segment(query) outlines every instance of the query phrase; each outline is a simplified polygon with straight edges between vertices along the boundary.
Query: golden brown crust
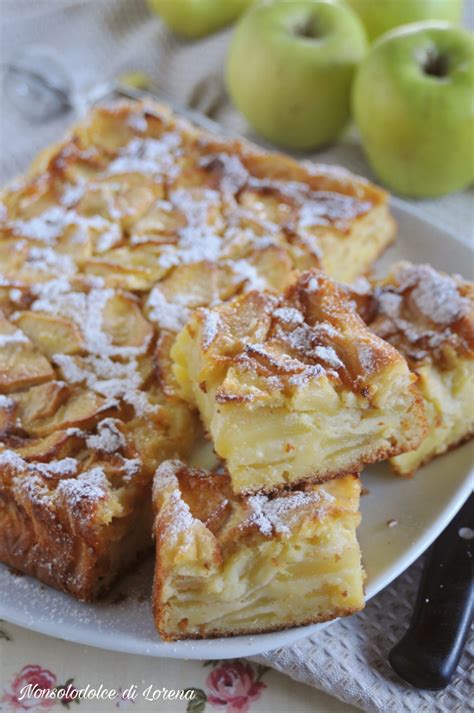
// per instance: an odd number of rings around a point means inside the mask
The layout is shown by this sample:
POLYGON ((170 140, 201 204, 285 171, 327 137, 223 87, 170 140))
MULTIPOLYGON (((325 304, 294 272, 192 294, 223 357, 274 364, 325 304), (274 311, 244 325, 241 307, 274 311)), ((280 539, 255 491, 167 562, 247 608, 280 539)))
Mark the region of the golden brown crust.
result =
MULTIPOLYGON (((155 512, 158 516, 155 522, 155 536, 163 530, 176 530, 182 525, 185 530, 185 522, 193 523, 187 516, 180 521, 180 512, 188 511, 194 521, 199 521, 213 534, 220 547, 234 547, 238 540, 257 537, 263 538, 274 537, 285 530, 286 525, 290 524, 294 513, 301 517, 317 519, 340 511, 341 503, 348 504, 354 511, 360 488, 359 475, 352 473, 342 474, 323 487, 316 483, 306 483, 298 489, 288 489, 267 494, 259 492, 256 496, 237 494, 233 491, 230 476, 222 466, 213 471, 192 468, 178 460, 164 462, 154 475, 153 498, 155 512), (254 516, 257 500, 259 517, 254 516), (162 510, 164 504, 169 505, 168 509, 162 510)), ((223 559, 221 553, 216 560, 223 559)))
MULTIPOLYGON (((312 271, 300 275, 294 283, 288 287, 283 296, 257 292, 248 293, 212 311, 204 310, 198 311, 186 329, 192 330, 200 323, 201 347, 206 356, 207 366, 205 376, 208 370, 240 366, 263 377, 280 377, 289 389, 295 376, 303 377, 308 369, 319 368, 329 373, 330 378, 343 384, 350 390, 368 395, 368 380, 390 364, 402 361, 397 351, 388 344, 371 333, 348 301, 346 291, 322 272, 312 271)), ((251 393, 243 395, 221 387, 216 394, 216 401, 223 404, 227 401, 247 402, 255 399, 251 393)))
MULTIPOLYGON (((238 632, 234 633, 217 629, 211 633, 205 632, 201 635, 193 633, 191 634, 177 632, 172 634, 168 633, 164 630, 160 630, 160 635, 163 640, 168 643, 181 640, 195 640, 221 638, 226 638, 238 635, 245 635, 245 636, 284 631, 292 628, 308 626, 314 624, 322 623, 351 615, 361 611, 361 607, 346 608, 335 608, 326 614, 307 618, 302 620, 294 619, 282 625, 269 626, 260 628, 250 628, 245 630, 245 632, 238 632)), ((161 609, 154 601, 153 608, 155 619, 160 617, 161 613, 161 609)))
POLYGON ((19 503, 17 497, 1 492, 0 497, 0 560, 15 570, 34 577, 48 585, 72 595, 83 601, 93 601, 106 592, 119 574, 121 574, 152 547, 150 536, 151 519, 148 508, 142 507, 138 517, 129 518, 124 536, 117 541, 114 532, 99 532, 95 538, 92 529, 90 535, 94 540, 93 544, 84 535, 71 532, 55 513, 42 506, 35 506, 31 503, 19 503))
POLYGON ((123 571, 139 554, 150 547, 151 508, 149 504, 150 481, 137 459, 128 458, 117 451, 115 455, 90 451, 89 455, 80 444, 86 438, 72 436, 67 451, 68 455, 58 460, 30 458, 26 460, 19 455, 19 449, 0 448, 0 559, 10 566, 84 600, 90 600, 107 590, 119 572, 123 571), (130 477, 135 482, 125 491, 124 485, 130 477))

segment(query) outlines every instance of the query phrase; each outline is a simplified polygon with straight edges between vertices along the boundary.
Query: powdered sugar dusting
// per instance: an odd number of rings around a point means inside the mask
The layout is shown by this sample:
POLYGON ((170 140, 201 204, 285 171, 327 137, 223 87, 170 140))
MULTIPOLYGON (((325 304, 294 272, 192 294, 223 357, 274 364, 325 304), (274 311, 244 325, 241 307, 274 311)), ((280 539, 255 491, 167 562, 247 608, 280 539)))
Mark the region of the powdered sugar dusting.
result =
POLYGON ((116 405, 120 398, 133 406, 138 414, 143 414, 157 409, 149 403, 146 393, 140 390, 142 383, 142 378, 139 372, 137 357, 146 351, 149 343, 149 337, 140 347, 130 346, 120 346, 113 343, 111 337, 103 328, 104 312, 106 305, 116 294, 112 288, 93 287, 87 292, 74 291, 67 279, 62 278, 36 285, 34 289, 37 297, 30 308, 34 311, 43 311, 60 315, 73 321, 79 328, 83 336, 88 354, 84 357, 75 357, 65 354, 53 354, 53 362, 60 367, 68 383, 86 383, 90 389, 106 397, 110 406, 116 405))
POLYGON ((119 429, 117 424, 121 424, 119 420, 112 418, 106 418, 97 425, 97 434, 88 436, 86 443, 87 447, 103 451, 107 453, 113 453, 119 450, 126 445, 126 441, 124 435, 119 429))
POLYGON ((218 334, 221 321, 219 314, 217 312, 205 309, 207 310, 202 310, 204 317, 202 332, 202 348, 205 350, 209 348, 212 343, 216 338, 218 334))
POLYGON ((367 201, 361 201, 349 196, 342 194, 320 191, 316 191, 311 193, 307 200, 303 201, 300 209, 298 225, 301 230, 314 228, 320 226, 329 226, 333 225, 338 228, 343 229, 349 225, 354 219, 370 210, 373 205, 367 201))
POLYGON ((173 517, 169 522, 167 530, 167 538, 169 538, 169 543, 171 547, 176 546, 177 541, 184 546, 192 540, 192 527, 196 522, 192 515, 188 505, 184 502, 178 489, 177 489, 169 496, 169 502, 172 509, 173 517))
POLYGON ((315 356, 323 361, 331 367, 335 369, 343 368, 343 362, 342 362, 333 348, 329 346, 316 346, 313 350, 315 356))
POLYGON ((122 458, 122 468, 124 475, 124 480, 128 481, 132 480, 135 475, 141 471, 143 464, 140 458, 136 458, 130 459, 126 458, 122 458))
POLYGON ((177 474, 183 466, 182 462, 178 460, 168 460, 161 463, 157 469, 154 476, 153 487, 154 495, 171 487, 176 488, 178 487, 177 474))
POLYGON ((181 144, 181 138, 178 133, 170 131, 162 134, 159 139, 135 137, 120 151, 119 156, 110 163, 107 171, 109 175, 126 173, 163 174, 169 176, 176 175, 178 170, 176 159, 179 154, 178 150, 181 144))
POLYGON ((0 465, 9 467, 17 471, 25 471, 32 475, 37 474, 47 478, 62 477, 67 477, 75 475, 78 469, 78 460, 68 457, 49 463, 34 462, 32 463, 26 461, 14 451, 9 449, 0 451, 0 465))
POLYGON ((264 536, 271 536, 273 531, 273 524, 265 511, 265 509, 269 502, 267 496, 259 494, 249 497, 247 501, 251 508, 252 512, 249 518, 249 522, 257 527, 264 536))
POLYGON ((208 170, 215 170, 220 176, 219 184, 221 189, 224 193, 229 193, 234 194, 247 183, 249 176, 248 172, 237 155, 221 152, 220 153, 208 155, 200 159, 199 165, 208 170))
POLYGON ((66 224, 67 216, 67 212, 63 206, 54 206, 44 211, 43 213, 28 220, 20 220, 12 221, 10 224, 14 232, 28 238, 51 244, 55 242, 62 233, 66 224))
POLYGON ((268 284, 264 277, 260 276, 256 267, 246 260, 242 259, 231 262, 230 266, 233 272, 241 279, 245 281, 244 291, 253 290, 264 290, 268 288, 268 284))
POLYGON ((142 415, 148 412, 156 411, 158 407, 149 403, 146 392, 140 390, 142 383, 142 378, 138 370, 138 362, 134 359, 124 362, 113 361, 107 357, 97 357, 93 355, 79 359, 70 355, 58 354, 53 356, 53 362, 60 367, 68 383, 85 383, 89 388, 107 399, 106 406, 111 407, 118 404, 118 400, 122 399, 134 407, 138 415, 142 415))
POLYGON ((435 323, 444 326, 450 325, 463 315, 468 313, 470 306, 468 300, 460 295, 455 282, 450 276, 438 273, 429 266, 423 265, 415 268, 405 268, 399 276, 402 283, 413 280, 416 284, 410 295, 411 301, 421 313, 435 323))
POLYGON ((28 469, 28 464, 18 454, 13 451, 9 449, 4 449, 6 450, 0 451, 0 466, 7 466, 13 469, 17 470, 21 470, 28 469))
POLYGON ((251 513, 248 520, 251 524, 256 525, 262 534, 269 537, 275 532, 281 534, 290 535, 294 519, 302 517, 302 511, 316 512, 317 508, 327 508, 336 500, 333 496, 321 488, 316 491, 296 491, 286 496, 271 498, 261 494, 248 497, 247 501, 251 509, 251 513))
POLYGON ((36 247, 34 246, 29 248, 28 253, 24 267, 60 276, 72 275, 77 272, 77 267, 73 260, 70 256, 57 253, 50 247, 36 247))
POLYGON ((298 310, 292 307, 279 307, 274 312, 274 316, 281 321, 288 324, 300 324, 304 323, 304 317, 302 313, 298 310))
POLYGON ((187 294, 176 296, 173 302, 168 301, 160 287, 156 286, 151 291, 147 300, 148 314, 149 318, 157 324, 162 329, 174 332, 179 332, 186 323, 190 315, 190 311, 186 305, 187 294))
POLYGON ((67 501, 70 507, 75 507, 85 500, 96 502, 102 500, 107 496, 109 489, 109 484, 103 468, 98 465, 86 471, 82 472, 75 478, 60 481, 57 487, 57 493, 67 501))
POLYGON ((289 382, 292 386, 300 387, 308 385, 309 383, 318 379, 322 376, 327 374, 327 373, 323 366, 319 364, 314 365, 306 365, 304 369, 300 372, 291 376, 289 382))
MULTIPOLYGON (((74 186, 67 189, 62 199, 62 205, 54 206, 47 209, 39 215, 27 220, 17 220, 7 223, 14 233, 22 237, 36 242, 45 243, 44 247, 54 248, 68 228, 72 229, 71 241, 77 244, 86 243, 90 230, 99 234, 98 244, 99 251, 107 249, 113 245, 121 239, 121 227, 116 223, 112 223, 99 215, 85 216, 79 214, 68 205, 79 198, 79 191, 85 188, 78 186, 74 186)), ((46 250, 34 253, 34 248, 40 246, 31 246, 29 254, 29 260, 38 262, 47 260, 50 268, 56 262, 70 257, 68 255, 58 254, 54 257, 46 250)), ((68 272, 76 271, 69 267, 68 272)), ((61 270, 57 270, 59 275, 61 270)))
POLYGON ((5 347, 12 344, 14 345, 19 344, 29 343, 28 337, 20 330, 16 330, 12 332, 5 334, 0 334, 0 347, 5 347))
POLYGON ((275 336, 298 354, 300 358, 315 360, 319 360, 332 369, 341 369, 344 365, 333 347, 327 343, 331 337, 331 330, 327 331, 325 328, 325 323, 318 324, 312 327, 305 323, 300 323, 299 321, 290 323, 292 327, 295 323, 297 326, 291 330, 283 329, 277 324, 275 331, 275 336))
POLYGON ((131 112, 128 118, 127 122, 130 127, 135 131, 139 133, 144 133, 147 129, 147 123, 144 112, 134 111, 136 112, 131 112))
POLYGON ((47 463, 35 463, 30 465, 29 468, 40 473, 45 477, 72 476, 76 474, 78 469, 78 463, 76 459, 67 457, 60 460, 47 463))
POLYGON ((471 307, 470 300, 461 294, 456 280, 450 276, 439 273, 428 265, 412 265, 408 263, 401 263, 394 268, 391 280, 387 283, 375 288, 374 293, 376 313, 371 326, 379 336, 389 340, 407 356, 417 361, 425 359, 429 354, 436 359, 440 356, 443 344, 448 342, 455 348, 463 341, 456 331, 455 323, 470 313, 471 307))
POLYGON ((221 246, 221 238, 219 232, 219 224, 212 223, 212 216, 219 213, 220 207, 220 194, 216 191, 209 189, 187 189, 179 188, 171 191, 169 198, 171 203, 186 219, 186 226, 177 231, 179 240, 177 245, 164 250, 159 259, 160 264, 165 267, 181 264, 190 264, 205 261, 216 262, 220 256, 221 246))
POLYGON ((373 347, 369 345, 359 344, 357 351, 359 359, 360 364, 365 373, 370 374, 374 372, 376 368, 376 356, 373 347))
POLYGON ((121 347, 112 344, 110 335, 103 331, 103 314, 106 304, 115 294, 111 288, 93 288, 88 292, 80 292, 72 290, 70 284, 65 279, 59 279, 35 286, 38 297, 30 308, 35 311, 44 311, 70 319, 78 325, 85 339, 87 351, 95 355, 118 356, 126 356, 139 353, 140 349, 129 347, 121 347))

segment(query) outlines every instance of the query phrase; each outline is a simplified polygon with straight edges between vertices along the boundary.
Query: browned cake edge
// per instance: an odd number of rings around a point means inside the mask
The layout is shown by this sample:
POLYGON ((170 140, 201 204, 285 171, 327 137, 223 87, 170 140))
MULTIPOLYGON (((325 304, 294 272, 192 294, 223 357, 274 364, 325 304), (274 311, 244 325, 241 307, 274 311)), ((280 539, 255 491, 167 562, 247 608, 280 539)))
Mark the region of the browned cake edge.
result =
POLYGON ((151 532, 152 515, 151 506, 147 504, 128 517, 128 525, 118 537, 113 525, 104 526, 99 536, 94 532, 87 538, 61 523, 53 511, 34 501, 34 497, 28 498, 22 503, 18 502, 13 493, 2 487, 0 493, 0 560, 15 570, 34 577, 47 585, 68 593, 83 601, 91 601, 106 593, 116 578, 135 562, 138 558, 152 547, 151 532))
MULTIPOLYGON (((217 630, 211 633, 199 634, 168 634, 159 627, 159 619, 161 607, 154 595, 152 604, 154 616, 160 636, 166 643, 170 643, 181 640, 194 640, 224 638, 253 635, 282 631, 335 620, 339 618, 349 616, 362 610, 356 607, 344 609, 340 608, 336 608, 326 615, 311 617, 302 621, 296 619, 283 625, 279 625, 262 628, 246 629, 241 632, 238 631, 232 632, 217 630)), ((153 591, 156 592, 154 584, 153 591)))

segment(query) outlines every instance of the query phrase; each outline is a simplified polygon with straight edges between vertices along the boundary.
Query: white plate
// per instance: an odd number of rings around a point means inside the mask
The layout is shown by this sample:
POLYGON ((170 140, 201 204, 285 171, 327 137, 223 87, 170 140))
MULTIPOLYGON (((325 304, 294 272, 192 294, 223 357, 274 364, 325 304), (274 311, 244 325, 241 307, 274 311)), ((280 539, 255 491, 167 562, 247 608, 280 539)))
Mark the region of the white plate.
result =
MULTIPOLYGON (((189 642, 163 643, 155 632, 150 607, 152 562, 148 561, 136 572, 118 583, 107 601, 91 604, 80 603, 27 577, 14 575, 4 566, 0 564, 0 617, 8 621, 51 636, 107 649, 160 657, 207 659, 231 658, 252 655, 287 645, 314 632, 325 625, 316 625, 280 632, 252 636, 189 642), (126 599, 121 600, 122 593, 127 593, 126 599)), ((363 472, 363 483, 371 492, 361 499, 362 519, 359 534, 367 576, 367 598, 372 597, 408 567, 438 535, 465 501, 472 487, 472 452, 468 444, 438 459, 421 470, 412 481, 394 477, 385 465, 372 466, 363 472), (388 520, 396 520, 398 525, 388 528, 388 520)), ((471 279, 473 257, 470 249, 454 237, 418 218, 401 201, 393 201, 393 209, 399 224, 399 238, 379 263, 383 267, 402 257, 414 262, 427 262, 450 273, 458 272, 471 279)))

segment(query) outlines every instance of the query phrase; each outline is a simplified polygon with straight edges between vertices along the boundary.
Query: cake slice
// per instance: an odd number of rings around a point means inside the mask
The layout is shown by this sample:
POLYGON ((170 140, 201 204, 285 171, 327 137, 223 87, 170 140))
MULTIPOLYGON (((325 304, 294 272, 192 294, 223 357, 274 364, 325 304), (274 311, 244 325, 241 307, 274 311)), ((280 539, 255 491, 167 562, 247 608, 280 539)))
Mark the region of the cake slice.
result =
POLYGON ((151 480, 157 464, 164 458, 187 454, 196 426, 185 407, 155 399, 156 412, 126 420, 126 414, 116 409, 106 409, 86 391, 72 389, 62 382, 55 381, 29 390, 0 397, 0 561, 51 586, 69 593, 82 600, 92 600, 107 591, 114 580, 151 547, 152 512, 151 505, 151 480))
POLYGON ((398 351, 371 332, 357 313, 345 290, 320 271, 303 273, 281 296, 254 290, 213 309, 198 310, 178 336, 172 350, 175 374, 184 398, 197 407, 219 457, 225 460, 236 493, 270 492, 274 489, 307 481, 323 481, 344 473, 357 472, 366 464, 387 458, 417 447, 424 435, 425 425, 422 400, 413 383, 417 380, 398 351))
POLYGON ((418 377, 417 386, 422 395, 428 422, 428 432, 417 449, 391 458, 391 465, 398 474, 408 476, 430 460, 472 437, 474 428, 474 285, 458 276, 452 277, 437 271, 429 265, 413 265, 404 261, 395 265, 384 279, 375 281, 370 295, 357 301, 362 304, 362 314, 373 331, 396 347, 406 359, 412 371, 418 377))
POLYGON ((164 395, 153 380, 153 326, 142 316, 136 298, 129 293, 99 286, 98 282, 74 276, 31 285, 12 286, 2 302, 3 316, 0 309, 0 560, 10 566, 86 601, 106 591, 115 578, 152 545, 151 481, 157 466, 165 458, 188 455, 197 431, 197 423, 187 404, 164 395))
MULTIPOLYGON (((0 497, 2 501, 0 512, 0 558, 2 562, 49 585, 67 592, 83 600, 91 600, 107 590, 115 578, 150 547, 151 509, 149 503, 149 486, 138 457, 118 448, 113 455, 105 449, 101 453, 85 449, 87 439, 66 430, 12 449, 0 446, 0 497)), ((109 420, 114 429, 106 432, 110 442, 125 441, 122 423, 109 420)), ((105 444, 104 432, 107 423, 103 420, 102 437, 105 444)))
POLYGON ((179 461, 167 461, 159 467, 154 477, 153 500, 155 515, 156 564, 153 594, 153 608, 157 629, 164 640, 212 637, 264 632, 324 621, 356 612, 364 607, 363 573, 356 531, 361 516, 358 511, 360 488, 358 476, 348 475, 321 485, 312 485, 276 496, 238 496, 233 493, 229 476, 224 470, 212 472, 191 469, 179 461))

